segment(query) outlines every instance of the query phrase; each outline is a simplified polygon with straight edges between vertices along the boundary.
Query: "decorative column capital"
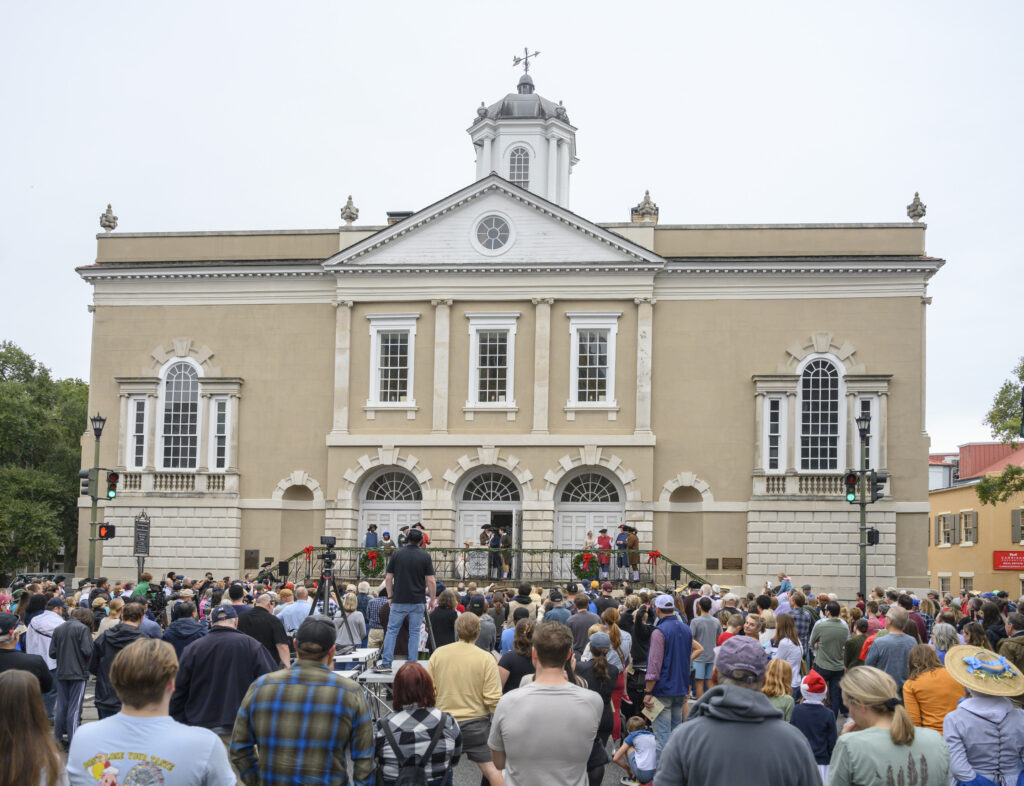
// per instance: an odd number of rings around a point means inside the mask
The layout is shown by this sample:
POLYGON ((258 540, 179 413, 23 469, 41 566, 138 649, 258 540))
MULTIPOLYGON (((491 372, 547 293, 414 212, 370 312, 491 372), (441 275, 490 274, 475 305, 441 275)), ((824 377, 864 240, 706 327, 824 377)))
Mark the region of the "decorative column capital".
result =
POLYGON ((434 307, 451 307, 453 303, 453 299, 432 299, 430 304, 434 307))
POLYGON ((648 304, 653 306, 656 302, 656 298, 652 297, 635 297, 633 302, 637 305, 648 304))
POLYGON ((336 308, 343 306, 347 308, 352 308, 354 304, 354 300, 333 300, 332 305, 336 308))
POLYGON ((531 298, 531 302, 535 305, 552 305, 554 301, 554 297, 535 297, 531 298))

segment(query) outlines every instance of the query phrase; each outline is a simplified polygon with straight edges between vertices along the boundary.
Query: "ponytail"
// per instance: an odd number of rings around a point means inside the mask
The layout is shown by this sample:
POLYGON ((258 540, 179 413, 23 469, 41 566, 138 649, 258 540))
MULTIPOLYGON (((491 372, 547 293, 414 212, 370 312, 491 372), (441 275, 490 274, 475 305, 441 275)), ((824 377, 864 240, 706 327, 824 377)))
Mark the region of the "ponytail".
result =
POLYGON ((912 745, 915 735, 915 728, 909 714, 901 702, 895 706, 893 713, 893 719, 890 732, 893 743, 897 745, 912 745))
POLYGON ((603 682, 609 679, 610 675, 608 662, 606 657, 608 650, 603 647, 593 647, 592 645, 591 650, 593 666, 593 671, 596 677, 603 682))
POLYGON ((892 713, 892 719, 890 732, 893 743, 897 745, 911 745, 915 737, 915 728, 907 711, 898 697, 895 681, 885 672, 873 667, 861 666, 850 669, 840 681, 840 690, 851 699, 861 703, 878 713, 892 713))
POLYGON ((601 617, 606 626, 609 637, 613 648, 619 651, 622 641, 621 633, 618 624, 620 617, 618 609, 613 607, 609 607, 602 613, 601 617))

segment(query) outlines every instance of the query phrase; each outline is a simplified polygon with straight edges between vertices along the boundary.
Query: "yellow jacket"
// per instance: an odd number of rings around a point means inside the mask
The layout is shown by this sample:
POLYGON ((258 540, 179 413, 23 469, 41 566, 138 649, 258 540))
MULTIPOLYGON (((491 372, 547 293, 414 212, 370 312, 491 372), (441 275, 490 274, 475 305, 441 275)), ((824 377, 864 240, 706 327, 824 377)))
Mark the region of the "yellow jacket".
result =
POLYGON ((496 662, 493 656, 472 643, 459 641, 438 648, 431 657, 429 662, 431 675, 435 686, 436 707, 449 713, 459 722, 486 717, 493 713, 502 695, 502 691, 496 662))
POLYGON ((950 676, 946 669, 940 667, 932 670, 904 683, 903 690, 904 704, 915 726, 936 730, 941 734, 943 730, 943 722, 946 715, 957 708, 958 703, 965 695, 965 688, 950 676))

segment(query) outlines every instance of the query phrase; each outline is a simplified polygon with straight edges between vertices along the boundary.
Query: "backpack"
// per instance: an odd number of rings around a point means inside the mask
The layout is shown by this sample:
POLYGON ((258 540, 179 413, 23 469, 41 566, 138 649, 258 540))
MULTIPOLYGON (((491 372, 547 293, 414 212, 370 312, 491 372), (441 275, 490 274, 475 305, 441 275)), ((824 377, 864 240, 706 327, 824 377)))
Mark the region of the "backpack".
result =
POLYGON ((429 780, 426 773, 425 767, 431 756, 444 731, 445 718, 443 713, 431 736, 430 744, 420 759, 413 755, 403 760, 401 751, 388 723, 384 721, 381 725, 388 742, 398 761, 399 773, 394 786, 427 786, 429 780))

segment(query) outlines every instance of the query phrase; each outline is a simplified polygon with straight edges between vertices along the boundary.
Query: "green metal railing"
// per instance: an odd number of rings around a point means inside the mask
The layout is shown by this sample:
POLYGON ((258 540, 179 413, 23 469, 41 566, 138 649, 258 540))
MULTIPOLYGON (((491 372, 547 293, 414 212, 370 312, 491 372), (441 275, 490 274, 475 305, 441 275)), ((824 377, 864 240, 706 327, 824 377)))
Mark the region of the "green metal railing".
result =
MULTIPOLYGON (((492 583, 527 581, 533 583, 560 583, 606 580, 599 559, 601 552, 572 549, 503 549, 443 547, 429 546, 425 549, 431 556, 437 577, 446 583, 461 581, 492 583)), ((639 554, 639 580, 633 581, 633 567, 629 565, 626 580, 632 585, 645 586, 662 590, 674 588, 693 580, 706 583, 702 577, 659 552, 655 558, 647 551, 612 551, 607 569, 607 580, 617 584, 622 581, 617 564, 618 554, 639 554)), ((333 574, 339 581, 383 580, 389 551, 381 548, 373 549, 345 547, 334 547, 333 574), (377 554, 375 567, 368 555, 375 550, 377 554)), ((257 575, 258 580, 272 578, 282 581, 301 581, 319 578, 324 568, 323 556, 328 547, 318 546, 309 551, 304 549, 288 557, 289 569, 287 576, 278 575, 275 567, 266 569, 257 575)))

